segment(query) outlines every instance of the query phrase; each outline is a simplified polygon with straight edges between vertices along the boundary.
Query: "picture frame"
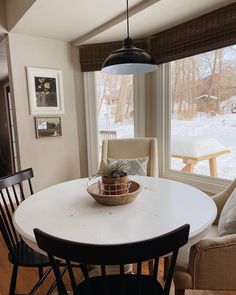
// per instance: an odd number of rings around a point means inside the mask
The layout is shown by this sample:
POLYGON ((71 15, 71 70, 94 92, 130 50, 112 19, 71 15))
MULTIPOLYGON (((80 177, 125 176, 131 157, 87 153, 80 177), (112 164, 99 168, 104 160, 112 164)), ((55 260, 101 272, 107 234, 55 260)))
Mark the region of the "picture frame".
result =
POLYGON ((30 67, 26 67, 27 71, 28 93, 29 97, 30 115, 56 115, 64 113, 64 105, 63 86, 62 71, 58 69, 50 69, 30 67))
POLYGON ((61 117, 35 117, 35 121, 36 137, 37 138, 53 137, 62 136, 61 117))

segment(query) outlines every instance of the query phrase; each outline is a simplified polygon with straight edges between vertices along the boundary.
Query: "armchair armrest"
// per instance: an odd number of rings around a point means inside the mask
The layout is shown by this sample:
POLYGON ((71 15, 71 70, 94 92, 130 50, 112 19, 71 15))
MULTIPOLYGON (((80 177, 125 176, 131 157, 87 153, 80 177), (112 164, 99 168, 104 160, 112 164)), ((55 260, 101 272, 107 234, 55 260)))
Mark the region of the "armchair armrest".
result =
POLYGON ((228 235, 228 236, 204 239, 195 245, 191 247, 189 261, 189 269, 192 279, 193 288, 200 289, 225 290, 236 290, 235 270, 236 260, 236 234, 228 235))
POLYGON ((213 196, 212 198, 216 205, 217 209, 217 215, 215 220, 213 224, 216 225, 218 224, 221 212, 228 198, 226 196, 224 192, 226 192, 224 191, 222 192, 221 192, 213 196))

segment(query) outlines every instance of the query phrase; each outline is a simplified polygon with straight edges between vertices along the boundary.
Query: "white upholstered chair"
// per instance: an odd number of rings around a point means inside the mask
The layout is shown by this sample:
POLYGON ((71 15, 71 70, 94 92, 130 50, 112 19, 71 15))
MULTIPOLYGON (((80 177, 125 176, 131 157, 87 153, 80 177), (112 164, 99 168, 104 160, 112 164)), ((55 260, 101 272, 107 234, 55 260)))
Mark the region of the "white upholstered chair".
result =
POLYGON ((117 139, 103 140, 102 147, 102 155, 101 160, 105 163, 107 163, 107 159, 134 159, 148 156, 147 157, 149 158, 147 166, 147 176, 154 176, 158 177, 158 160, 157 139, 155 138, 129 138, 125 139, 117 139))

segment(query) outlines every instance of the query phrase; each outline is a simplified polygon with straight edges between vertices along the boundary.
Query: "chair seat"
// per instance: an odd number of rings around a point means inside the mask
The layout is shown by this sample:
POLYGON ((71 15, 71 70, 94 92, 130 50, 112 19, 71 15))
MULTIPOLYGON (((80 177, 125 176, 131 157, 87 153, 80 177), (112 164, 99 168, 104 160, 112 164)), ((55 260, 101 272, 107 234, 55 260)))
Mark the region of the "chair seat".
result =
POLYGON ((163 289, 158 281, 152 277, 143 275, 140 278, 135 275, 127 275, 123 276, 117 275, 109 275, 105 277, 98 276, 89 279, 89 285, 88 281, 84 281, 78 286, 77 293, 79 295, 91 295, 89 294, 98 295, 106 294, 119 295, 150 295, 159 294, 159 295, 163 294, 163 289), (103 284, 105 280, 106 284, 103 284), (106 289, 103 288, 106 286, 106 289))
POLYGON ((13 257, 9 252, 9 260, 12 264, 16 263, 20 266, 33 267, 40 267, 49 266, 51 265, 47 256, 41 254, 37 252, 28 246, 22 241, 19 241, 14 247, 14 251, 15 257, 13 257))

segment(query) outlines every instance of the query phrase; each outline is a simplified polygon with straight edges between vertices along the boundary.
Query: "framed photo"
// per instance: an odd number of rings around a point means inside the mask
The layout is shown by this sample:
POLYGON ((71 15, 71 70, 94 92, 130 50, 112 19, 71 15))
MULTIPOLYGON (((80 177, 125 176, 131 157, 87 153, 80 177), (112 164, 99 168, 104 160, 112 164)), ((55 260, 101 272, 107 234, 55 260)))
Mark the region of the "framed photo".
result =
POLYGON ((44 115, 63 114, 64 112, 63 82, 62 79, 62 70, 27 67, 27 72, 28 90, 29 96, 30 114, 35 115, 44 115))
POLYGON ((61 122, 61 118, 59 117, 35 117, 36 136, 36 138, 48 137, 52 137, 61 136, 62 134, 61 122))

